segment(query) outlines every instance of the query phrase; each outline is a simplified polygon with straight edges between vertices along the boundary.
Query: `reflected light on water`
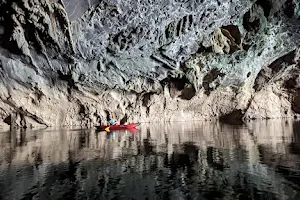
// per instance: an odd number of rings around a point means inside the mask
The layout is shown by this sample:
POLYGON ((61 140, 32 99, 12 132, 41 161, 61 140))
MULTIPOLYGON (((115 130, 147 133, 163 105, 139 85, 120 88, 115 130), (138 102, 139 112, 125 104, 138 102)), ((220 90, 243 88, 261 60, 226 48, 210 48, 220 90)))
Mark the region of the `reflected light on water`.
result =
POLYGON ((41 130, 16 131, 0 133, 1 152, 0 157, 0 199, 62 199, 66 198, 81 199, 186 199, 194 198, 199 199, 300 199, 300 174, 299 170, 300 152, 300 122, 272 120, 266 121, 254 121, 238 126, 228 125, 217 122, 170 123, 160 124, 141 124, 137 133, 132 133, 127 131, 106 133, 93 130, 53 130, 49 129, 41 130))

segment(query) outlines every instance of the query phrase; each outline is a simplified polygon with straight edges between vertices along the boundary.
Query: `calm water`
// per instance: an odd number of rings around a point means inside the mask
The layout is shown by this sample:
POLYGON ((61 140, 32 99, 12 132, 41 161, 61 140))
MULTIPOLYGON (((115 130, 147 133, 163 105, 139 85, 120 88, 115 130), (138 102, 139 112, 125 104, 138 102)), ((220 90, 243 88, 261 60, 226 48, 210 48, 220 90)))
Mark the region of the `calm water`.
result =
POLYGON ((139 133, 121 132, 115 132, 108 134, 91 130, 40 130, 21 132, 20 131, 0 133, 0 199, 256 199, 300 199, 300 122, 286 121, 259 121, 240 126, 225 125, 220 123, 204 122, 164 124, 141 124, 139 133))

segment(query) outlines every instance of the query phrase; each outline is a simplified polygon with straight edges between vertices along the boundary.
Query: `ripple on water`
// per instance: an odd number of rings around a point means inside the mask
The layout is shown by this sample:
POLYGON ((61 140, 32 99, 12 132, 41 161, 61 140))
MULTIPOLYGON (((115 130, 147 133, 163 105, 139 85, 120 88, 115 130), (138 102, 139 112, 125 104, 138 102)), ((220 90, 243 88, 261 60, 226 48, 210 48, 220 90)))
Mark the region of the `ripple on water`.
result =
POLYGON ((41 130, 19 131, 0 133, 0 146, 1 150, 0 159, 0 199, 88 199, 233 199, 300 199, 300 123, 296 121, 287 121, 269 120, 267 121, 257 121, 237 126, 222 124, 218 122, 194 122, 189 125, 185 123, 150 124, 141 124, 139 133, 121 132, 105 133, 92 130, 41 130))

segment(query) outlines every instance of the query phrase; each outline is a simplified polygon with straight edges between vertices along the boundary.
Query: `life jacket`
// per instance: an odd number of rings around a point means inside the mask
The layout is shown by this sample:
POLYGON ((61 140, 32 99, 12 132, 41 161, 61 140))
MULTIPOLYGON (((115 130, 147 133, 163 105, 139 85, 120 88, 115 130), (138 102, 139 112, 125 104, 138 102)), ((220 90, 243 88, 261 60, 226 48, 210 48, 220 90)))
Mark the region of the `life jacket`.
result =
POLYGON ((116 124, 116 120, 112 118, 112 119, 109 120, 109 123, 112 125, 116 124))

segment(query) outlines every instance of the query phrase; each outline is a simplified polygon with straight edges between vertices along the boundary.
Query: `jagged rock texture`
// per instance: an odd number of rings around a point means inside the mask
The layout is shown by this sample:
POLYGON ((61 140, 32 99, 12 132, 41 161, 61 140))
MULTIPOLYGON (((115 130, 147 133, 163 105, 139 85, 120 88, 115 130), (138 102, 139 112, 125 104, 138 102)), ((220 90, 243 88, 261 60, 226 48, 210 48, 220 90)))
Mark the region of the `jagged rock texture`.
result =
POLYGON ((0 14, 0 116, 6 124, 24 127, 39 125, 51 126, 56 125, 90 125, 106 120, 108 113, 112 113, 121 119, 126 114, 129 121, 184 120, 218 118, 236 120, 251 118, 298 117, 299 111, 299 44, 300 40, 299 17, 299 2, 295 0, 257 1, 220 0, 210 1, 206 0, 122 1, 76 1, 62 0, 58 1, 42 0, 2 1, 0 3, 0 9, 7 11, 0 14))

